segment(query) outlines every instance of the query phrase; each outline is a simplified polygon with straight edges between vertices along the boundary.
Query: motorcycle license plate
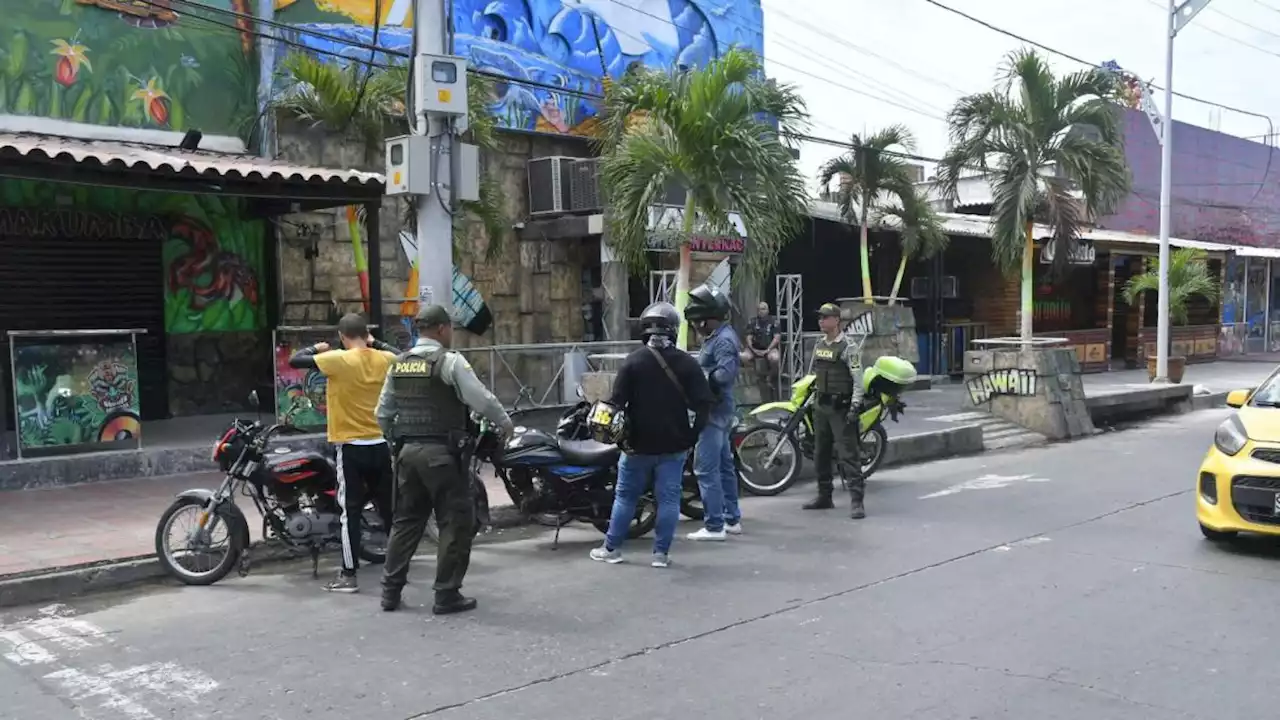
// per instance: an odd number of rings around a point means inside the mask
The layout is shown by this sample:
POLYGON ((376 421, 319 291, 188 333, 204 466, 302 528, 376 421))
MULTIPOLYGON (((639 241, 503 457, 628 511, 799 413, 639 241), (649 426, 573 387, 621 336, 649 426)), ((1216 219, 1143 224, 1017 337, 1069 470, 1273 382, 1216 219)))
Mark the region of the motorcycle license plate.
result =
POLYGON ((593 424, 604 425, 606 426, 612 424, 613 414, 613 409, 602 403, 598 403, 594 409, 590 419, 593 424))

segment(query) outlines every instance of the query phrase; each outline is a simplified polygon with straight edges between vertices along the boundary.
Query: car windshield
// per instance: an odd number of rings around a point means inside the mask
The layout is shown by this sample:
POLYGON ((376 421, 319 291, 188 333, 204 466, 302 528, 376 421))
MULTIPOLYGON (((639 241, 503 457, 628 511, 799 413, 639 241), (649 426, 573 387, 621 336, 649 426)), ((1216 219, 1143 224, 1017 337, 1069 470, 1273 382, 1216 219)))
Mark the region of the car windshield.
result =
POLYGON ((1272 373, 1263 383, 1250 398, 1249 405, 1256 407, 1280 407, 1280 373, 1272 373))

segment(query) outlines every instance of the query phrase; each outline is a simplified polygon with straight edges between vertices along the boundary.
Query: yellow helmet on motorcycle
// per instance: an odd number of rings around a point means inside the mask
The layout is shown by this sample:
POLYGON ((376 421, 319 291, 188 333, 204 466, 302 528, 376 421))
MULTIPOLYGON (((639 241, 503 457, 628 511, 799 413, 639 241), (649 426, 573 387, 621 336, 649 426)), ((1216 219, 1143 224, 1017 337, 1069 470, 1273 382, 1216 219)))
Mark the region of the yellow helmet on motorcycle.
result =
POLYGON ((620 444, 625 435, 626 412, 604 401, 597 401, 592 407, 588 416, 587 425, 592 438, 597 441, 608 444, 620 444))
POLYGON ((868 395, 885 394, 896 397, 910 387, 917 380, 917 372, 913 364, 901 358, 892 356, 884 356, 877 359, 872 366, 863 373, 863 387, 868 395))

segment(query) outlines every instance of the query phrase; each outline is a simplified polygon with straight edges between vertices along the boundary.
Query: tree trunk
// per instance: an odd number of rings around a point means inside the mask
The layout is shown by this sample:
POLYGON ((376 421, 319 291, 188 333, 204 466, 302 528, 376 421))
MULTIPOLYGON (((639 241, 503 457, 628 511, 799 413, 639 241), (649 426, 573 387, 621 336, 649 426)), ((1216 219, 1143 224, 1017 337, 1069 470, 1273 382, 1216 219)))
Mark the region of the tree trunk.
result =
POLYGON ((887 304, 891 306, 895 305, 909 257, 904 253, 901 260, 887 304))
POLYGON ((687 306, 689 297, 691 273, 691 238, 695 225, 695 208, 693 196, 691 192, 687 194, 682 222, 682 235, 680 243, 679 262, 677 273, 677 280, 675 305, 681 319, 677 342, 677 347, 687 351, 689 347, 688 324, 684 317, 684 311, 687 306))
POLYGON ((865 303, 874 304, 870 272, 869 249, 868 209, 869 199, 864 195, 861 201, 859 221, 860 231, 860 258, 863 294, 865 303))
POLYGON ((1031 340, 1033 336, 1033 287, 1034 253, 1033 224, 1029 222, 1026 227, 1021 274, 1021 303, 1020 333, 1023 349, 1029 349, 1031 340))

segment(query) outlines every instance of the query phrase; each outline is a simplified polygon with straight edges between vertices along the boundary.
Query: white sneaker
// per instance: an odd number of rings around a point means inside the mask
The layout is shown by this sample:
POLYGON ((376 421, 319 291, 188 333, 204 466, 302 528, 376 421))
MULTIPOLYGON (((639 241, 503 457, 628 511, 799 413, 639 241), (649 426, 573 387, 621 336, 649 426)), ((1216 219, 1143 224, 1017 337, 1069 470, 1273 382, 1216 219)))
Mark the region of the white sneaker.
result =
POLYGON ((670 560, 668 554, 662 553, 654 553, 652 557, 651 566, 655 568, 668 568, 670 565, 670 560))
POLYGON ((724 530, 727 534, 734 535, 743 535, 743 530, 741 522, 734 524, 725 524, 724 530))
POLYGON ((623 562, 623 558, 621 552, 615 549, 611 550, 605 546, 601 546, 591 550, 590 555, 592 560, 603 562, 610 564, 617 564, 623 562))
POLYGON ((687 535, 687 539, 694 541, 715 541, 722 542, 726 540, 726 534, 725 530, 715 531, 710 531, 704 527, 687 535))

